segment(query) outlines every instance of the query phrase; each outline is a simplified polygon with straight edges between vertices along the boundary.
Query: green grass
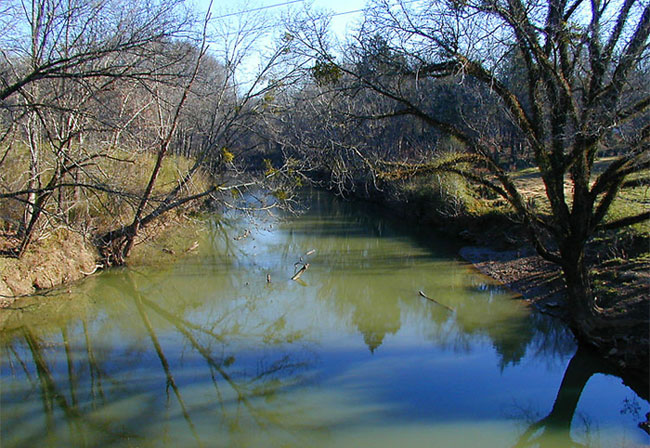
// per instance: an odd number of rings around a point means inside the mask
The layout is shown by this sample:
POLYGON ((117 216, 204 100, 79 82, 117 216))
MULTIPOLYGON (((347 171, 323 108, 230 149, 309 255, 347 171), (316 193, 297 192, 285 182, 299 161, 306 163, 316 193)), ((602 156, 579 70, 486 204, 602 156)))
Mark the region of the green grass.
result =
MULTIPOLYGON (((523 231, 510 223, 509 218, 514 217, 514 211, 509 203, 486 188, 472 184, 455 174, 421 177, 402 182, 398 190, 405 196, 408 207, 416 211, 416 215, 451 228, 469 228, 473 234, 489 242, 491 239, 517 242, 524 240, 523 231)), ((603 231, 596 234, 590 244, 600 255, 601 262, 611 258, 620 257, 628 263, 650 251, 650 222, 646 221, 614 231, 603 231)), ((650 186, 646 181, 650 176, 650 169, 629 177, 624 184, 605 218, 606 223, 641 213, 650 207, 650 186)), ((551 212, 544 185, 537 168, 526 168, 511 174, 525 200, 534 205, 538 213, 547 215, 551 212)), ((595 172, 602 172, 611 161, 610 159, 596 161, 595 172)), ((568 180, 565 187, 567 200, 570 204, 572 185, 568 180)))
MULTIPOLYGON (((650 186, 640 186, 638 187, 626 187, 622 189, 610 208, 605 218, 606 223, 641 213, 650 209, 650 186)), ((629 227, 635 232, 650 235, 650 221, 645 221, 629 227)))
MULTIPOLYGON (((609 211, 605 218, 605 222, 610 222, 640 213, 650 208, 650 185, 645 184, 645 180, 650 178, 650 169, 627 177, 616 198, 610 207, 609 211)), ((527 168, 511 174, 515 183, 526 199, 535 203, 540 213, 550 213, 550 207, 541 177, 537 168, 527 168)), ((641 234, 650 234, 650 222, 646 221, 630 227, 631 231, 641 234)), ((597 161, 594 166, 594 171, 596 175, 604 170, 613 158, 608 158, 597 161)), ((565 183, 565 191, 568 203, 570 204, 572 186, 568 179, 565 183)))

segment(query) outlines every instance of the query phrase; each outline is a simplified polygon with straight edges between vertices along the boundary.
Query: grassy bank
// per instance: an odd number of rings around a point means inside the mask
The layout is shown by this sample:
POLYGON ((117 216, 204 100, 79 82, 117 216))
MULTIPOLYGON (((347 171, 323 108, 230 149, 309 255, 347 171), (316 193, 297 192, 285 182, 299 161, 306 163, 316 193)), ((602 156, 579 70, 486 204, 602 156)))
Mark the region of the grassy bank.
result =
MULTIPOLYGON (((147 153, 129 154, 116 150, 110 158, 101 158, 73 179, 77 183, 85 186, 59 188, 47 203, 34 237, 27 250, 20 258, 10 256, 12 250, 20 244, 18 225, 25 211, 24 201, 4 199, 0 204, 0 250, 7 255, 0 257, 0 306, 8 306, 16 298, 78 280, 102 267, 96 247, 97 237, 112 229, 127 225, 133 220, 133 212, 146 185, 155 162, 154 155, 147 153)), ((133 254, 128 263, 138 264, 172 257, 191 246, 197 227, 189 216, 198 205, 190 204, 171 210, 163 218, 140 230, 136 239, 133 254)), ((165 195, 174 188, 194 162, 183 157, 171 156, 165 159, 150 202, 150 207, 156 207, 165 195)), ((25 157, 16 157, 11 161, 15 166, 1 175, 6 189, 18 190, 25 182, 25 157)), ((209 175, 199 172, 183 193, 190 195, 206 190, 210 184, 209 175)))
MULTIPOLYGON (((458 175, 444 174, 391 184, 384 187, 379 198, 402 215, 461 237, 469 243, 489 246, 494 249, 514 249, 527 244, 526 229, 519 223, 512 207, 501 198, 483 189, 471 185, 458 175)), ((625 266, 637 272, 650 266, 650 221, 645 221, 622 229, 600 232, 589 242, 589 255, 596 275, 607 266, 625 266)), ((611 222, 637 213, 650 207, 650 170, 626 180, 604 221, 611 222)), ((513 172, 512 177, 525 199, 543 213, 550 210, 542 181, 537 170, 531 168, 513 172)), ((596 165, 596 170, 602 170, 609 164, 609 159, 602 159, 596 165)), ((565 189, 569 192, 571 185, 567 179, 565 189)))

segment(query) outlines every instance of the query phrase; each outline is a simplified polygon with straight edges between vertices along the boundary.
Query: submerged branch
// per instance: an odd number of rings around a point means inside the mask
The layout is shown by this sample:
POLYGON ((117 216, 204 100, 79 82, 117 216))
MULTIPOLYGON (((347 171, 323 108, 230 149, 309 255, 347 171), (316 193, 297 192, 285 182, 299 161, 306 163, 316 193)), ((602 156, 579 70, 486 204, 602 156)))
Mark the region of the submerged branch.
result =
POLYGON ((420 289, 419 294, 420 296, 452 312, 456 311, 452 308, 446 305, 441 303, 434 299, 428 296, 422 291, 420 289))
POLYGON ((303 265, 301 269, 296 272, 291 278, 291 280, 295 281, 299 279, 302 274, 309 268, 310 264, 308 263, 307 263, 303 265))

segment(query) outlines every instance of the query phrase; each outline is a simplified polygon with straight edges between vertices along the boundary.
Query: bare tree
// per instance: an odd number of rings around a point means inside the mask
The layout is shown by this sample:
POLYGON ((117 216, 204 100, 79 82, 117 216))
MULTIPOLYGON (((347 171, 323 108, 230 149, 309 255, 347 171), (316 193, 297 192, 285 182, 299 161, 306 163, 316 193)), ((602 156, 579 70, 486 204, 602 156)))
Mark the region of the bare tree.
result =
POLYGON ((11 33, 0 35, 0 55, 4 68, 0 84, 0 101, 20 93, 21 89, 45 79, 89 79, 103 77, 148 76, 149 72, 142 72, 136 69, 139 60, 150 55, 151 43, 164 41, 186 33, 191 22, 191 17, 180 1, 160 2, 149 0, 142 2, 133 2, 126 0, 105 0, 98 2, 47 0, 26 1, 22 0, 10 0, 5 8, 4 28, 11 29, 11 33), (91 64, 101 59, 103 64, 91 64))
POLYGON ((334 50, 322 29, 312 21, 301 22, 292 32, 321 67, 328 67, 356 80, 358 87, 390 100, 382 112, 374 114, 374 119, 411 115, 462 143, 468 151, 451 161, 440 164, 391 165, 392 176, 423 174, 444 171, 455 172, 487 187, 508 201, 529 230, 530 239, 541 256, 561 266, 564 274, 575 335, 598 345, 615 345, 612 327, 635 325, 640 316, 627 315, 614 319, 598 306, 591 285, 584 251, 591 237, 600 230, 619 228, 649 219, 649 211, 606 223, 605 218, 626 177, 650 167, 648 112, 650 93, 637 79, 648 59, 648 37, 650 33, 650 4, 636 0, 617 1, 547 0, 541 2, 520 0, 456 1, 439 0, 418 2, 377 0, 370 5, 356 42, 335 59, 334 50), (489 132, 488 121, 451 119, 439 110, 426 108, 426 81, 450 78, 479 85, 488 101, 479 112, 492 114, 495 106, 500 116, 514 125, 517 138, 529 148, 545 186, 550 213, 535 205, 519 189, 498 157, 503 151, 502 142, 489 132), (364 69, 362 58, 373 51, 371 38, 379 33, 387 43, 381 69, 364 69), (618 157, 600 174, 594 172, 594 162, 599 151, 612 147, 618 140, 618 157), (503 62, 515 54, 523 80, 514 85, 503 80, 503 62))
MULTIPOLYGON (((284 40, 273 46, 268 27, 259 28, 262 19, 256 15, 241 15, 237 28, 221 29, 227 22, 205 19, 201 30, 180 1, 144 4, 119 0, 106 0, 98 3, 39 0, 29 4, 18 1, 8 4, 9 19, 0 23, 3 29, 14 27, 18 40, 0 38, 0 105, 3 113, 0 165, 22 166, 25 152, 29 156, 28 174, 0 173, 0 199, 23 205, 22 217, 3 208, 3 220, 20 221, 16 249, 7 252, 21 257, 44 224, 44 218, 67 225, 69 211, 80 207, 85 196, 104 209, 99 214, 111 214, 117 222, 103 223, 97 243, 108 265, 124 263, 140 230, 168 211, 214 193, 257 185, 257 181, 239 179, 238 154, 266 144, 268 139, 256 124, 263 122, 267 94, 292 84, 296 71, 279 69, 291 55, 284 40), (174 152, 190 158, 189 166, 174 173, 175 178, 163 186, 159 180, 163 166, 174 152), (124 179, 138 158, 154 161, 150 172, 140 192, 138 179, 124 179), (207 186, 194 185, 198 173, 222 177, 206 181, 207 186), (258 40, 268 39, 268 49, 260 50, 258 40), (256 58, 258 70, 251 69, 256 58)), ((273 170, 264 177, 281 177, 282 170, 273 170)))
MULTIPOLYGON (((110 232, 104 238, 106 242, 103 247, 105 251, 105 257, 113 260, 114 264, 123 264, 125 259, 129 254, 133 246, 135 239, 142 224, 143 215, 151 197, 164 160, 176 131, 181 113, 197 75, 201 62, 207 48, 204 40, 198 52, 194 66, 186 85, 182 89, 181 96, 174 105, 167 120, 163 116, 160 95, 156 95, 161 125, 159 145, 156 154, 155 163, 144 191, 138 204, 131 224, 122 228, 117 232, 110 232)), ((209 194, 214 189, 210 189, 205 195, 209 194)))
POLYGON ((157 119, 160 123, 158 134, 156 161, 147 185, 136 206, 131 223, 105 233, 99 239, 100 250, 108 265, 123 265, 132 248, 139 230, 171 209, 207 196, 215 197, 215 193, 236 191, 259 186, 262 181, 283 177, 284 169, 276 169, 264 172, 261 179, 245 178, 235 162, 236 152, 240 155, 251 149, 247 143, 255 147, 266 138, 253 132, 263 121, 262 115, 271 112, 264 107, 264 99, 272 90, 284 88, 294 82, 296 69, 281 71, 286 58, 291 56, 286 43, 282 41, 258 55, 259 68, 243 76, 247 60, 256 49, 253 45, 259 37, 259 19, 242 19, 243 24, 235 30, 209 32, 210 19, 205 19, 202 45, 194 56, 195 63, 184 87, 176 90, 177 99, 169 101, 174 91, 158 92, 152 88, 157 119), (175 184, 172 188, 153 194, 163 161, 170 151, 185 151, 193 158, 190 167, 178 175, 175 184), (187 188, 196 174, 203 170, 214 177, 212 186, 203 191, 189 194, 187 188), (227 166, 229 172, 225 173, 220 169, 227 166), (215 47, 208 53, 208 44, 215 47), (188 137, 197 141, 194 145, 188 137))
POLYGON ((105 120, 107 98, 126 81, 141 82, 154 78, 172 81, 178 76, 168 71, 169 59, 158 65, 153 63, 155 54, 171 39, 188 33, 192 23, 191 15, 177 2, 137 4, 133 2, 114 0, 96 2, 40 0, 31 2, 13 1, 7 3, 2 27, 12 32, 0 35, 0 98, 2 108, 11 114, 12 122, 4 124, 7 130, 3 134, 4 161, 10 159, 19 160, 22 147, 29 151, 29 168, 25 184, 17 187, 3 186, 2 198, 22 202, 25 207, 19 228, 20 243, 14 253, 20 257, 27 249, 53 195, 57 192, 59 211, 63 212, 64 187, 72 185, 78 195, 78 175, 101 158, 110 157, 110 145, 99 144, 112 125, 105 120), (70 175, 75 182, 65 182, 70 175))

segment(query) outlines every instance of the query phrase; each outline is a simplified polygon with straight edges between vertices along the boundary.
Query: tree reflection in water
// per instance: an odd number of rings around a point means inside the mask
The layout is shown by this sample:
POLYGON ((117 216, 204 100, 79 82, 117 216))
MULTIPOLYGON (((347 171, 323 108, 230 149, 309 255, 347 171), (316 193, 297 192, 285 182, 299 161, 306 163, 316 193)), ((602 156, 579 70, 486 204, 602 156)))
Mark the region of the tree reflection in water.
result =
MULTIPOLYGON (((559 446, 574 447, 585 447, 589 445, 576 442, 571 435, 572 424, 580 398, 587 383, 594 375, 599 374, 622 376, 623 382, 635 392, 638 396, 647 401, 649 397, 647 379, 630 372, 624 372, 619 368, 611 364, 606 364, 587 348, 580 346, 568 364, 551 410, 549 414, 529 425, 520 436, 513 448, 535 447, 544 448, 553 448, 559 446)), ((590 434, 586 434, 589 439, 590 434)))
MULTIPOLYGON (((2 446, 259 446, 296 446, 331 445, 355 431, 386 430, 384 434, 458 432, 463 418, 480 431, 495 418, 498 436, 518 446, 575 446, 570 430, 584 386, 595 373, 620 374, 578 349, 563 373, 562 366, 576 350, 571 336, 561 324, 535 312, 467 267, 397 231, 376 216, 364 217, 340 202, 329 212, 327 200, 320 200, 315 208, 274 233, 252 232, 247 238, 235 240, 232 235, 243 235, 242 226, 211 222, 201 246, 209 249, 179 263, 127 271, 113 270, 78 286, 83 297, 47 299, 35 313, 16 309, 2 334, 2 446), (557 396, 549 415, 518 432, 514 426, 525 418, 496 415, 518 393, 538 403, 557 396), (303 286, 288 280, 296 256, 315 248, 303 286), (544 381, 551 375, 558 380, 565 373, 559 392, 550 380, 531 394, 525 389, 530 381, 544 381), (419 290, 454 308, 453 313, 419 297, 419 290), (474 409, 478 401, 488 410, 481 413, 474 409), (265 282, 269 272, 274 283, 265 282)), ((624 378, 642 400, 647 400, 647 381, 641 385, 624 378)))
MULTIPOLYGON (((111 422, 98 421, 90 416, 89 409, 82 408, 75 400, 69 401, 59 386, 49 366, 53 362, 48 362, 45 347, 30 327, 22 327, 20 331, 33 361, 33 365, 28 367, 19 357, 17 351, 12 351, 25 367, 26 374, 29 370, 35 370, 38 378, 38 391, 41 399, 45 421, 44 434, 38 431, 18 443, 19 446, 38 446, 44 442, 49 446, 60 446, 63 435, 56 423, 65 423, 69 431, 68 441, 76 446, 88 446, 87 436, 90 429, 95 434, 101 434, 105 443, 112 443, 118 440, 133 438, 134 434, 122 431, 111 426, 111 422), (62 418, 57 418, 57 410, 62 414, 62 418)), ((71 397, 77 396, 77 384, 72 375, 72 369, 68 368, 68 382, 71 397)), ((90 371, 97 370, 97 366, 93 366, 91 358, 88 358, 90 371)), ((98 404, 93 399, 93 409, 98 404)))
MULTIPOLYGON (((146 349, 141 338, 131 344, 139 348, 113 352, 111 346, 97 357, 93 350, 92 338, 85 321, 81 322, 82 332, 76 331, 77 340, 73 341, 67 325, 60 328, 61 344, 45 344, 39 340, 36 328, 22 327, 5 346, 6 360, 19 365, 30 384, 40 392, 45 423, 42 427, 35 420, 35 415, 29 412, 21 416, 3 410, 3 422, 18 420, 42 429, 24 433, 17 427, 8 428, 3 425, 3 446, 60 446, 64 444, 75 446, 104 446, 138 440, 153 446, 162 441, 173 444, 180 441, 174 431, 156 431, 166 419, 173 424, 174 414, 162 415, 158 397, 167 396, 165 408, 173 411, 168 394, 172 392, 196 446, 213 446, 214 442, 206 442, 197 429, 196 418, 204 422, 206 413, 218 412, 216 425, 229 428, 222 445, 230 445, 227 440, 236 440, 239 433, 251 431, 251 421, 261 431, 284 429, 290 432, 293 415, 288 413, 284 415, 268 403, 282 394, 284 389, 304 382, 301 373, 312 366, 313 358, 306 352, 281 353, 274 349, 269 353, 263 350, 258 359, 245 361, 240 367, 234 354, 228 354, 229 336, 237 337, 237 326, 222 326, 219 333, 184 319, 179 314, 165 309, 165 302, 157 303, 144 297, 138 288, 133 274, 126 274, 127 281, 121 283, 123 296, 129 298, 134 308, 130 316, 137 316, 164 373, 164 390, 156 392, 149 389, 151 382, 135 377, 135 384, 123 379, 119 368, 111 374, 118 357, 136 369, 141 367, 146 349), (177 380, 174 369, 180 369, 181 376, 188 376, 188 369, 183 367, 184 354, 178 355, 178 342, 172 339, 174 355, 169 359, 164 345, 170 341, 169 328, 161 340, 156 329, 162 325, 151 323, 154 317, 170 324, 183 345, 187 345, 203 362, 214 392, 209 409, 198 406, 195 394, 191 389, 196 385, 193 381, 177 380), (132 415, 113 412, 111 408, 144 392, 145 407, 137 406, 132 415), (183 397, 189 390, 193 397, 188 401, 183 397), (31 356, 31 361, 23 358, 25 349, 31 356), (62 432, 62 424, 68 427, 67 435, 62 432), (36 373, 37 382, 33 379, 32 372, 36 373), (81 361, 87 364, 84 370, 81 361)), ((284 328, 275 322, 260 329, 273 345, 287 336, 280 334, 284 328)), ((30 392, 19 388, 14 392, 21 394, 30 392)), ((136 320, 129 320, 128 326, 133 326, 136 320)), ((208 391, 202 387, 202 395, 208 391)))

